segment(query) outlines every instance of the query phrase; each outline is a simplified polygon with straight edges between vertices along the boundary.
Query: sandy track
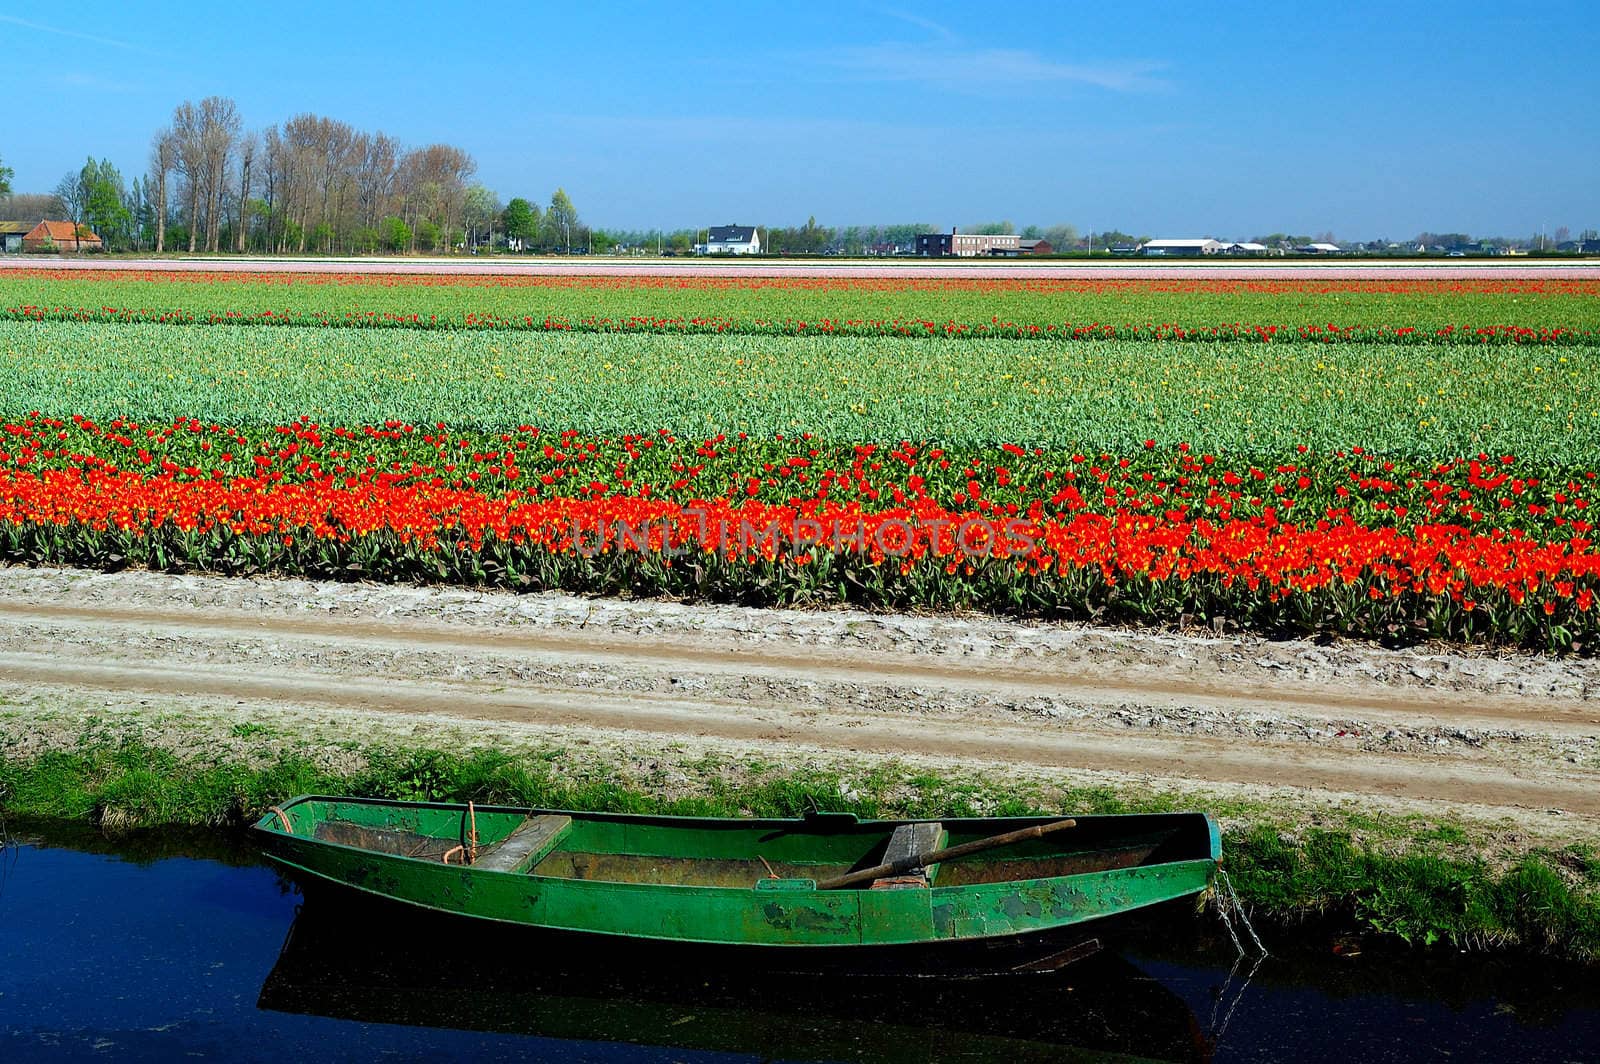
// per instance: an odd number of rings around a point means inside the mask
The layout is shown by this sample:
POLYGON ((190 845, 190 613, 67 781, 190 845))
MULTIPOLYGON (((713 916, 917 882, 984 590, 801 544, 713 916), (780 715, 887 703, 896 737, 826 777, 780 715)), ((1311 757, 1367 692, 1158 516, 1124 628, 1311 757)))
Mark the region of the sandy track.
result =
POLYGON ((477 260, 397 258, 334 259, 214 258, 188 259, 0 258, 0 269, 122 270, 189 272, 251 272, 365 274, 603 276, 912 277, 1051 279, 1175 279, 1180 278, 1339 279, 1600 278, 1600 261, 1557 262, 1516 259, 1448 262, 1367 260, 1338 262, 1306 261, 1259 263, 1088 264, 1068 262, 994 263, 909 259, 874 262, 755 261, 694 259, 640 260, 578 257, 574 259, 511 259, 477 260))
POLYGON ((1438 806, 1543 820, 1555 809, 1590 821, 1600 814, 1600 664, 1513 656, 1483 656, 1015 624, 987 619, 877 616, 851 612, 808 613, 304 582, 0 569, 0 695, 222 699, 254 717, 285 710, 346 711, 404 727, 419 716, 530 729, 585 729, 657 750, 681 737, 765 751, 827 752, 1118 776, 1160 786, 1263 789, 1438 806))

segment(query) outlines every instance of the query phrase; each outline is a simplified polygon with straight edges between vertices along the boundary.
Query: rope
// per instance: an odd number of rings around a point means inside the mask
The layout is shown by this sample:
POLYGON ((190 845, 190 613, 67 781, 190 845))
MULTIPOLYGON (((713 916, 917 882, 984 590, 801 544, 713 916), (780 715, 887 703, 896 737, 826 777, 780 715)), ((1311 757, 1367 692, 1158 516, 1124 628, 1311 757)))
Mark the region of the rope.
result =
POLYGON ((274 805, 269 808, 269 812, 274 813, 282 824, 285 833, 293 835, 293 827, 291 822, 281 807, 274 805))
POLYGON ((1245 951, 1235 931, 1230 917, 1229 910, 1238 917, 1260 957, 1264 958, 1270 955, 1255 930, 1231 880, 1225 870, 1218 868, 1218 876, 1221 886, 1218 892, 1218 909, 1239 953, 1243 955, 1245 951))
POLYGON ((1236 958, 1213 1005, 1210 1027, 1213 1044, 1219 1044, 1251 981, 1269 955, 1256 932, 1234 885, 1225 870, 1218 868, 1215 890, 1217 912, 1236 949, 1236 958), (1242 925, 1256 951, 1255 959, 1243 981, 1230 997, 1232 984, 1248 954, 1236 928, 1236 922, 1242 925), (1219 1024, 1218 1018, 1225 1000, 1228 1004, 1219 1024))
POLYGON ((1245 956, 1245 951, 1234 925, 1231 914, 1231 904, 1226 894, 1219 887, 1216 894, 1216 907, 1221 923, 1227 931, 1236 949, 1236 957, 1235 966, 1238 958, 1245 956))
POLYGON ((1257 958, 1233 997, 1227 1011, 1222 1020, 1220 1027, 1214 1028, 1214 1040, 1219 1043, 1226 1031, 1238 1006, 1255 975, 1267 958, 1265 954, 1257 958))

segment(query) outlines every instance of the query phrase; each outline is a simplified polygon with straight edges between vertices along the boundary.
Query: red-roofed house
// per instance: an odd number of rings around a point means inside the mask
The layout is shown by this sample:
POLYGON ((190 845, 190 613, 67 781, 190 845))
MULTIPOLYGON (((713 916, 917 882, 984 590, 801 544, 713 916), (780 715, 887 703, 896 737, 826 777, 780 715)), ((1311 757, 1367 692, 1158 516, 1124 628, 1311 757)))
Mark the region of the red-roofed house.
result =
POLYGON ((26 252, 50 251, 103 251, 102 240, 86 226, 76 225, 69 221, 52 221, 46 220, 41 222, 25 235, 22 248, 26 252))

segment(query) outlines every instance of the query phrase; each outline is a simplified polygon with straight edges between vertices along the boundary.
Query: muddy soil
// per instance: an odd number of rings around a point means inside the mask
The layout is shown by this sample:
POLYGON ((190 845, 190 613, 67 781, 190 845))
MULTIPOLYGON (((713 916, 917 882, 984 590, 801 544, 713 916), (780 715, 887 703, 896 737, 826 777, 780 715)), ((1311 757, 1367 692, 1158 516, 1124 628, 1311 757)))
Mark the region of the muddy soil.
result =
POLYGON ((153 704, 244 721, 346 721, 365 738, 442 729, 461 740, 582 740, 643 759, 713 750, 738 756, 915 763, 936 770, 1240 796, 1313 808, 1332 804, 1436 815, 1463 815, 1548 839, 1600 835, 1600 662, 1426 648, 1394 651, 1373 647, 1009 622, 983 617, 878 615, 851 611, 808 612, 305 581, 0 568, 0 698, 10 705, 11 732, 65 709, 153 704))

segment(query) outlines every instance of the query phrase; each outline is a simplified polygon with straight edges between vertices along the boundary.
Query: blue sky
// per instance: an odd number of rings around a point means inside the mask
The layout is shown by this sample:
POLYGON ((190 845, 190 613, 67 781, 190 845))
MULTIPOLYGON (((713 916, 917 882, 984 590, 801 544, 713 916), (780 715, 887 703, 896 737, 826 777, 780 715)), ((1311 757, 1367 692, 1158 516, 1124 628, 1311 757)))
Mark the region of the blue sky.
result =
POLYGON ((563 185, 588 223, 638 228, 744 224, 927 222, 942 228, 999 219, 1163 235, 1245 236, 1280 231, 1405 239, 1422 230, 1514 235, 1600 225, 1600 8, 1593 0, 1510 3, 1049 3, 765 3, 480 5, 462 14, 437 3, 127 4, 0 3, 0 95, 12 105, 0 130, 0 159, 16 171, 16 191, 46 191, 88 155, 110 157, 128 176, 144 168, 149 137, 181 99, 231 95, 253 129, 311 110, 418 145, 444 140, 471 151, 489 188, 542 201, 563 185))

